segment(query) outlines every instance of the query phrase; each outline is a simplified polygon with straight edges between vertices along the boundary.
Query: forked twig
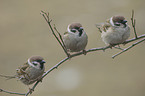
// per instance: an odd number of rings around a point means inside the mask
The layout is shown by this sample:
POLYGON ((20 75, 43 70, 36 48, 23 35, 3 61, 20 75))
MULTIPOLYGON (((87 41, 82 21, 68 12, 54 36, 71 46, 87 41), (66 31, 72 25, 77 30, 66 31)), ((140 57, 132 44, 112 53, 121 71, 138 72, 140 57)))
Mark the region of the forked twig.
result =
POLYGON ((137 42, 132 44, 132 45, 127 48, 126 48, 120 52, 112 56, 113 59, 117 56, 127 51, 138 44, 144 41, 145 41, 145 38, 137 42))
POLYGON ((139 38, 137 36, 136 30, 136 26, 135 26, 136 24, 136 20, 134 18, 134 10, 132 10, 132 15, 131 19, 133 30, 134 30, 135 38, 139 38))
POLYGON ((46 12, 42 11, 41 10, 41 14, 44 18, 50 28, 52 33, 61 46, 68 57, 70 57, 70 56, 67 51, 66 49, 61 42, 61 40, 59 40, 59 39, 55 33, 52 26, 51 25, 51 21, 53 20, 50 20, 49 13, 47 14, 46 12))
MULTIPOLYGON (((134 18, 134 10, 132 10, 132 17, 131 18, 133 30, 134 30, 135 38, 131 39, 133 40, 128 40, 125 42, 123 43, 125 44, 133 41, 136 40, 140 39, 140 37, 144 38, 145 34, 141 35, 142 36, 137 36, 135 25, 136 24, 136 20, 134 18)), ((141 40, 133 44, 127 48, 126 48, 120 52, 112 56, 112 58, 114 58, 119 55, 125 52, 133 47, 138 44, 144 41, 144 39, 141 40)))

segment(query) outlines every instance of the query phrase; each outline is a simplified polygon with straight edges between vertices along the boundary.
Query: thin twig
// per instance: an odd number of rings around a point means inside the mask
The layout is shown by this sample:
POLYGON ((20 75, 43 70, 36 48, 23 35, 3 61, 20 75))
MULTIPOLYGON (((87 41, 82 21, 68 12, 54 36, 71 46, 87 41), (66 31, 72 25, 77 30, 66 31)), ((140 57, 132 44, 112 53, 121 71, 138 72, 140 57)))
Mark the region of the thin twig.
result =
POLYGON ((57 32, 62 43, 65 51, 68 57, 69 57, 69 54, 68 53, 65 45, 61 34, 60 35, 60 31, 59 33, 58 31, 55 25, 54 24, 54 28, 56 32, 57 32))
POLYGON ((61 42, 55 33, 51 25, 51 23, 52 19, 50 22, 49 13, 47 14, 46 12, 42 11, 41 11, 41 15, 43 16, 45 20, 48 24, 48 26, 49 26, 52 33, 58 42, 61 46, 68 57, 69 57, 69 55, 61 42))
POLYGON ((3 92, 11 94, 24 95, 26 95, 24 93, 20 93, 7 91, 2 89, 0 89, 0 92, 3 92))
POLYGON ((144 41, 145 41, 145 38, 137 42, 132 44, 132 45, 127 48, 126 48, 120 52, 112 56, 113 59, 117 56, 125 52, 133 47, 138 44, 144 41))
POLYGON ((12 79, 17 77, 15 76, 11 76, 1 75, 0 73, 0 77, 2 77, 6 78, 6 80, 12 79))
POLYGON ((132 10, 132 17, 131 18, 133 30, 134 30, 135 38, 138 38, 136 31, 136 25, 135 27, 136 23, 136 20, 134 18, 134 10, 132 10))

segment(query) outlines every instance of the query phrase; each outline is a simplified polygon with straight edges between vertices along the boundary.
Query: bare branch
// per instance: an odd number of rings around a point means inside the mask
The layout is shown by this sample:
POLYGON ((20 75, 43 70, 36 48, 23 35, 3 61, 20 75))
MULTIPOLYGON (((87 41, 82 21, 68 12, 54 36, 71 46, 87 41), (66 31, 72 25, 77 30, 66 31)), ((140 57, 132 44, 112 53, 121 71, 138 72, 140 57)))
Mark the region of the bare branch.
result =
POLYGON ((0 89, 0 92, 3 92, 11 94, 24 95, 26 94, 23 93, 19 93, 6 91, 7 90, 0 89))
POLYGON ((125 52, 138 44, 144 41, 145 41, 145 38, 137 42, 132 44, 132 45, 127 48, 126 48, 120 52, 112 56, 113 59, 117 56, 125 52))
POLYGON ((0 77, 3 77, 7 79, 5 80, 13 79, 11 78, 16 78, 16 76, 11 76, 1 75, 0 73, 0 77))
MULTIPOLYGON (((60 66, 62 64, 71 58, 78 56, 83 55, 83 52, 77 52, 79 53, 72 54, 71 57, 67 57, 62 60, 58 63, 43 74, 42 79, 49 73, 60 66)), ((127 41, 122 44, 126 43, 124 44, 126 44, 134 41, 139 39, 144 38, 144 39, 139 41, 139 42, 134 43, 131 47, 131 48, 136 45, 144 41, 145 40, 144 36, 145 38, 145 34, 144 34, 140 36, 139 35, 137 39, 134 38, 127 41)), ((110 46, 104 46, 106 47, 92 48, 85 51, 88 53, 96 51, 103 50, 103 51, 110 48, 110 46)), ((33 85, 32 90, 34 90, 39 83, 41 81, 38 81, 33 85)), ((32 92, 30 90, 24 95, 27 96, 32 92)), ((123 49, 126 51, 130 49, 130 48, 126 49, 123 49)), ((15 92, 11 92, 14 94, 15 94, 15 92)), ((6 93, 8 93, 7 90, 6 93)), ((22 94, 24 93, 19 93, 22 94)), ((122 51, 121 53, 123 53, 122 51)), ((5 92, 4 90, 3 92, 5 92)), ((113 59, 113 56, 112 57, 113 59)))
MULTIPOLYGON (((51 25, 51 22, 52 20, 50 20, 50 18, 49 18, 49 13, 47 14, 46 12, 43 11, 41 11, 42 12, 41 15, 43 16, 47 23, 48 23, 48 25, 51 30, 51 31, 55 38, 56 38, 57 41, 59 42, 60 45, 60 44, 67 56, 70 57, 70 55, 68 53, 65 47, 63 46, 63 44, 61 43, 61 40, 60 41, 56 34, 55 34, 55 31, 53 29, 51 25)), ((56 28, 55 29, 56 29, 56 28)), ((56 30, 57 31, 57 30, 56 30)), ((59 32, 58 33, 59 33, 59 32)), ((60 34, 59 34, 60 35, 60 34)))
MULTIPOLYGON (((47 71, 43 74, 42 79, 55 69, 57 69, 60 65, 74 57, 79 56, 84 54, 83 52, 73 53, 75 54, 69 55, 68 53, 65 46, 61 35, 55 26, 54 24, 54 30, 51 24, 51 21, 53 20, 50 20, 49 13, 47 13, 43 11, 41 11, 41 15, 43 16, 49 27, 52 33, 63 49, 67 56, 67 57, 63 59, 47 71), (59 36, 58 38, 56 34, 56 32, 55 34, 55 30, 59 36)), ((132 45, 127 48, 123 49, 119 47, 114 47, 117 45, 121 45, 119 44, 115 44, 113 47, 118 49, 122 50, 122 51, 112 56, 112 58, 114 58, 119 55, 127 51, 137 45, 144 41, 145 41, 145 34, 138 36, 137 37, 135 26, 134 11, 132 11, 132 19, 131 17, 132 22, 132 26, 134 29, 135 38, 130 39, 122 43, 120 43, 124 45, 132 42, 134 42, 132 41, 138 41, 134 43, 132 45), (141 39, 143 39, 139 41, 136 40, 138 40, 141 39)), ((26 94, 13 92, 10 92, 0 89, 0 92, 3 92, 11 94, 23 95, 28 96, 30 93, 31 95, 31 90, 32 90, 34 90, 39 83, 41 81, 37 81, 33 86, 32 89, 27 92, 26 94)), ((107 50, 105 49, 110 49, 111 47, 112 46, 107 46, 103 47, 93 48, 86 50, 86 53, 88 53, 102 50, 103 51, 107 50)), ((97 27, 100 31, 101 32, 100 28, 98 27, 97 27)))

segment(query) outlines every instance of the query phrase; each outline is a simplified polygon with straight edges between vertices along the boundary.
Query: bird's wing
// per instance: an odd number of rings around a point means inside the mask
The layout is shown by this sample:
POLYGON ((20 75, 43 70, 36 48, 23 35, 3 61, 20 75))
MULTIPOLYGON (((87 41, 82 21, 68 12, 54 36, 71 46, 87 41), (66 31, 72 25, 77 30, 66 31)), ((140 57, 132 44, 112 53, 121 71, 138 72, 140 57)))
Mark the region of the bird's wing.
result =
POLYGON ((105 33, 107 31, 110 26, 111 28, 111 24, 107 23, 104 23, 102 26, 103 29, 102 29, 105 33))
POLYGON ((98 23, 94 25, 96 25, 96 27, 103 27, 101 26, 105 23, 98 23))
POLYGON ((24 63, 22 67, 21 65, 21 69, 25 71, 29 66, 29 64, 28 63, 24 63))
POLYGON ((96 26, 101 33, 102 33, 102 31, 106 32, 106 31, 111 25, 107 22, 103 23, 100 23, 96 24, 96 26))
POLYGON ((26 74, 26 72, 25 72, 28 67, 29 69, 29 64, 28 63, 24 63, 22 66, 17 69, 17 74, 22 75, 26 74))
POLYGON ((100 32, 102 33, 102 23, 97 23, 99 24, 95 24, 99 31, 100 32))

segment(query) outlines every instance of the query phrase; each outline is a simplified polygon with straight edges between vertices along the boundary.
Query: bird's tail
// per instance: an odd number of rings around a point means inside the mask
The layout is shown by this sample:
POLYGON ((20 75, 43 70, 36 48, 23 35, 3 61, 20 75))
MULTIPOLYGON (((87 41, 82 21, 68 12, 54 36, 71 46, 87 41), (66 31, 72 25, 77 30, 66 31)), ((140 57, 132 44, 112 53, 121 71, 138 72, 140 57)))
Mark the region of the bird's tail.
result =
POLYGON ((95 25, 98 29, 100 33, 102 33, 101 29, 103 24, 105 23, 97 23, 99 24, 95 24, 95 25))
POLYGON ((6 78, 6 80, 12 79, 17 77, 15 76, 17 75, 11 76, 1 75, 0 73, 0 77, 2 77, 6 78))

